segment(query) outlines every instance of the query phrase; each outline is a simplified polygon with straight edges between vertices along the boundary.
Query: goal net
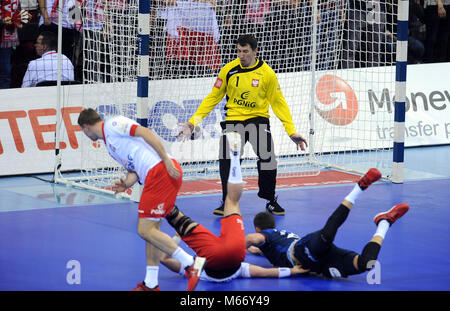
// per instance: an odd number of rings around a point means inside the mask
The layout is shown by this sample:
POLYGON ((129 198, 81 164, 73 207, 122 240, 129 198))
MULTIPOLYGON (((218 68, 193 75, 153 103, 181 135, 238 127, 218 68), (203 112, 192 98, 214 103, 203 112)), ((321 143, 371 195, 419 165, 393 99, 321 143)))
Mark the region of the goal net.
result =
MULTIPOLYGON (((176 140, 177 123, 187 122, 210 91, 222 66, 237 57, 235 40, 242 34, 254 34, 259 41, 258 57, 274 69, 290 109, 296 131, 307 139, 309 147, 305 152, 299 151, 290 139, 276 115, 270 110, 271 129, 278 161, 278 177, 305 176, 318 175, 322 170, 333 169, 362 173, 371 167, 378 167, 385 178, 391 175, 394 118, 393 113, 395 82, 395 42, 397 5, 382 1, 314 0, 249 0, 242 2, 214 0, 174 1, 151 1, 150 16, 144 21, 150 25, 148 103, 148 125, 162 140, 166 148, 182 165, 185 179, 218 178, 219 139, 221 135, 220 121, 224 120, 226 97, 222 100, 195 130, 193 140, 182 142, 176 140)), ((93 0, 83 7, 83 107, 96 108, 104 118, 120 114, 136 120, 139 90, 137 84, 138 68, 142 67, 138 57, 138 18, 147 18, 138 14, 139 0, 119 0, 109 1, 93 0)), ((82 136, 80 143, 82 176, 71 179, 58 172, 58 181, 82 182, 96 188, 107 188, 118 175, 123 174, 121 167, 110 158, 102 142, 95 144, 82 136)), ((243 156, 244 176, 256 176, 256 155, 247 143, 243 156)), ((59 156, 64 165, 64 150, 59 156)))

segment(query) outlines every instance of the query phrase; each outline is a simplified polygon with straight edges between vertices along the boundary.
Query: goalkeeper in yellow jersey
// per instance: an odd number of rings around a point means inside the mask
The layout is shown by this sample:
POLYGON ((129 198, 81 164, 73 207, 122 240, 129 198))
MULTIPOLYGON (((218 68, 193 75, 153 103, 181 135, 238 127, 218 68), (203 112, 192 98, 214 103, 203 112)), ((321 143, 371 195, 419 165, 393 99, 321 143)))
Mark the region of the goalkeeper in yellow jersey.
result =
POLYGON ((213 211, 215 215, 223 215, 224 203, 227 193, 227 183, 230 167, 229 148, 225 133, 230 132, 238 132, 242 138, 242 149, 246 142, 250 142, 258 158, 257 165, 259 177, 258 182, 259 189, 258 196, 269 201, 266 205, 266 210, 275 215, 284 215, 285 211, 278 203, 275 195, 277 168, 277 164, 274 151, 274 143, 270 132, 269 115, 269 103, 276 115, 281 121, 287 133, 298 148, 304 151, 308 144, 305 139, 296 132, 288 105, 282 93, 275 73, 267 63, 256 57, 258 49, 257 41, 253 35, 243 35, 236 41, 238 58, 225 65, 221 70, 210 94, 205 98, 189 121, 181 124, 181 130, 178 134, 178 138, 189 139, 195 126, 203 120, 226 95, 227 99, 225 120, 221 124, 223 134, 220 140, 219 166, 222 185, 222 205, 213 211))

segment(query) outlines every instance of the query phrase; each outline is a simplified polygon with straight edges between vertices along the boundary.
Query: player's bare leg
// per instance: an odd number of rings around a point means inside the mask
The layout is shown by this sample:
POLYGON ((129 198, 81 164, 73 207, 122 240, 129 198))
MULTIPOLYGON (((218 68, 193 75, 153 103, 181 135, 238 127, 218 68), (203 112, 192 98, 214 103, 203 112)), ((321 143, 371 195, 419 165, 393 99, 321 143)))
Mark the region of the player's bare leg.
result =
MULTIPOLYGON (((143 239, 151 245, 148 249, 149 253, 155 248, 174 258, 179 261, 184 268, 185 268, 188 280, 188 291, 194 290, 198 282, 200 272, 204 264, 204 258, 198 257, 194 257, 188 254, 178 246, 170 236, 159 230, 160 222, 162 221, 156 221, 151 219, 139 218, 138 223, 138 233, 143 239)), ((147 260, 151 263, 157 261, 159 265, 160 252, 154 255, 147 256, 147 260)))
POLYGON ((173 254, 179 246, 172 240, 170 236, 165 233, 160 231, 160 225, 161 221, 157 221, 149 219, 143 218, 138 218, 138 234, 147 242, 151 244, 163 252, 169 255, 173 254))
POLYGON ((229 144, 230 150, 230 157, 231 161, 230 166, 230 171, 227 186, 227 195, 224 206, 224 217, 233 214, 240 214, 239 201, 244 187, 244 183, 242 179, 242 175, 240 163, 241 141, 241 136, 236 132, 231 132, 226 134, 227 140, 229 144))
MULTIPOLYGON (((143 282, 138 284, 134 291, 160 291, 158 280, 159 268, 160 259, 163 253, 162 251, 152 244, 146 241, 146 274, 143 282)), ((160 230, 160 222, 157 222, 157 229, 160 230)))

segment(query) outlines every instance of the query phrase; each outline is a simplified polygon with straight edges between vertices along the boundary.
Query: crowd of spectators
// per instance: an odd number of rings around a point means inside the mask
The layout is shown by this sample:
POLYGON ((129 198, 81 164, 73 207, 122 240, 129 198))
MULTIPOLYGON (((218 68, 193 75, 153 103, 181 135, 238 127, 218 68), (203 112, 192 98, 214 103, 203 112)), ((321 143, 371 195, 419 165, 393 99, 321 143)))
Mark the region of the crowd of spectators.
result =
MULTIPOLYGON (((0 30, 2 34, 0 41, 0 89, 38 86, 49 82, 48 81, 56 82, 58 70, 57 52, 58 16, 59 0, 0 0, 0 30), (30 18, 25 22, 13 22, 11 18, 17 11, 27 12, 30 18)), ((66 81, 75 81, 73 64, 74 60, 74 49, 80 38, 80 32, 76 27, 77 23, 70 16, 69 11, 74 9, 78 0, 66 0, 61 2, 62 8, 62 46, 61 50, 63 54, 61 65, 61 80, 66 81)))
MULTIPOLYGON (((163 78, 196 77, 216 74, 221 65, 236 57, 234 40, 240 34, 253 33, 261 43, 258 55, 277 72, 294 72, 311 70, 312 40, 312 0, 152 0, 150 58, 151 78, 163 78), (197 14, 198 18, 195 22, 186 18, 185 11, 197 14)), ((352 68, 391 65, 395 62, 396 32, 397 0, 318 0, 317 30, 316 69, 352 68), (339 55, 334 51, 342 51, 339 55)), ((58 27, 58 10, 59 0, 0 0, 0 89, 43 85, 42 81, 54 81, 56 73, 41 73, 41 71, 55 71, 56 38, 58 27)), ((102 61, 83 64, 83 35, 94 36, 102 31, 107 32, 107 23, 103 16, 105 0, 64 0, 62 4, 62 36, 61 51, 64 56, 62 66, 62 80, 83 83, 83 67, 96 66, 95 70, 110 71, 107 42, 102 41, 102 61), (82 25, 85 14, 96 15, 97 22, 82 25)), ((408 64, 450 62, 450 0, 409 0, 409 19, 408 64)), ((126 5, 128 0, 112 0, 107 2, 126 5)))

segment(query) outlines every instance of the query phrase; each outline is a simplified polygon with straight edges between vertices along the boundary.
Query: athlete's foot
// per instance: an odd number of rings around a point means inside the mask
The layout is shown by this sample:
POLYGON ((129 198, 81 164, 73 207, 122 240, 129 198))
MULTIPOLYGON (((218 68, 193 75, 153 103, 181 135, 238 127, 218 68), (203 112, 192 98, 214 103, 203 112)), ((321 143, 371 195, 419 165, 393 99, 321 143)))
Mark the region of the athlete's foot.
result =
POLYGON ((388 221, 391 226, 396 220, 397 220, 405 214, 409 209, 409 205, 405 203, 401 203, 394 206, 388 211, 377 214, 374 218, 374 221, 377 226, 379 222, 384 219, 388 221))
POLYGON ((272 199, 274 200, 268 202, 266 205, 266 211, 272 214, 282 216, 280 215, 285 215, 285 210, 281 207, 277 201, 277 198, 272 199))
POLYGON ((206 260, 204 257, 200 257, 196 256, 194 260, 194 263, 190 266, 185 269, 186 273, 185 272, 186 277, 188 280, 188 291, 193 291, 196 287, 200 278, 201 273, 205 264, 206 260))
POLYGON ((362 176, 358 182, 359 185, 362 190, 364 190, 370 186, 373 183, 379 180, 382 176, 381 172, 377 169, 376 168, 372 168, 368 170, 364 176, 362 176))
POLYGON ((146 286, 144 281, 140 283, 139 283, 136 288, 131 291, 160 291, 160 287, 158 285, 153 288, 150 288, 146 286))
POLYGON ((222 201, 220 206, 213 211, 214 216, 215 215, 222 216, 224 215, 224 201, 222 201))

